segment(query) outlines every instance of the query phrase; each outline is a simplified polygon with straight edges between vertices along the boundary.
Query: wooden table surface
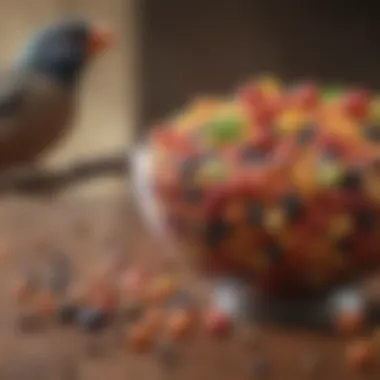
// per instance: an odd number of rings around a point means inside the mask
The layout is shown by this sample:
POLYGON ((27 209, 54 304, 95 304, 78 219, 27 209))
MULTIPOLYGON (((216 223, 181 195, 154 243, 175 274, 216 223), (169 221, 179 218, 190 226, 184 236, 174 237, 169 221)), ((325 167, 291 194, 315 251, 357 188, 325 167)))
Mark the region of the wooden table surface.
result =
MULTIPOLYGON (((222 341, 212 339, 201 332, 190 342, 179 348, 180 366, 171 372, 162 370, 154 355, 139 356, 128 351, 121 339, 121 326, 112 327, 105 333, 95 337, 85 334, 74 327, 59 327, 54 323, 48 324, 43 330, 32 333, 21 333, 16 329, 17 310, 10 296, 14 282, 25 266, 43 262, 45 253, 49 250, 59 250, 69 254, 75 266, 75 279, 80 282, 99 263, 111 241, 122 243, 127 260, 149 258, 152 263, 161 256, 158 248, 152 238, 142 225, 131 201, 122 196, 111 199, 77 200, 47 200, 7 199, 0 202, 1 282, 0 302, 2 306, 0 317, 0 374, 2 379, 105 379, 180 379, 243 379, 258 378, 249 373, 253 360, 267 360, 269 371, 266 378, 284 380, 309 378, 301 368, 308 355, 316 351, 321 358, 320 379, 379 379, 378 371, 359 378, 352 374, 345 364, 346 339, 309 332, 290 331, 285 328, 263 328, 259 330, 259 339, 256 352, 246 352, 237 333, 222 341), (97 347, 99 351, 95 357, 89 354, 88 346, 97 347), (70 365, 77 370, 77 374, 69 373, 70 365), (36 374, 32 371, 43 371, 36 374)), ((200 278, 197 274, 184 271, 185 281, 201 299, 207 293, 207 279, 200 278)), ((184 269, 179 265, 177 269, 180 273, 184 269)))

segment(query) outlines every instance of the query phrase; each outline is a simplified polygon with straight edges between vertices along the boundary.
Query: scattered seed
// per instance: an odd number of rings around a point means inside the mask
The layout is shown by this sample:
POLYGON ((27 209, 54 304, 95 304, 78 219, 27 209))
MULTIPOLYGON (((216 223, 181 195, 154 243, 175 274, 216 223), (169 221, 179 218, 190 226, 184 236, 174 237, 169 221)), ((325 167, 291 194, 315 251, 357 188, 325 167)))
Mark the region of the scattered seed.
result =
POLYGON ((346 355, 347 363, 352 370, 356 372, 364 372, 369 370, 373 368, 374 363, 375 359, 375 351, 373 343, 367 340, 359 340, 354 342, 347 346, 346 351, 346 355))
POLYGON ((67 301, 60 304, 57 311, 59 321, 64 324, 68 324, 74 322, 77 316, 78 310, 77 306, 73 303, 67 301))
POLYGON ((171 313, 168 318, 167 323, 167 330, 169 337, 175 341, 189 338, 194 331, 195 325, 194 315, 190 312, 184 309, 180 309, 171 313))
POLYGON ((53 316, 56 312, 57 306, 56 301, 51 293, 44 291, 36 295, 35 299, 33 303, 33 304, 38 315, 42 318, 48 318, 53 316))
POLYGON ((339 333, 343 335, 353 335, 359 333, 363 329, 364 323, 364 313, 360 310, 354 311, 342 311, 338 316, 336 320, 336 327, 339 333))
POLYGON ((35 295, 38 288, 40 284, 40 280, 38 274, 31 270, 28 270, 22 277, 19 281, 15 288, 14 298, 18 303, 23 303, 31 299, 35 295))
POLYGON ((144 353, 148 352, 151 348, 153 343, 153 337, 148 325, 144 324, 146 323, 140 322, 140 323, 133 325, 130 329, 127 334, 127 340, 128 348, 132 350, 133 352, 138 353, 144 353))
POLYGON ((105 313, 112 314, 117 310, 119 303, 119 293, 114 287, 105 285, 105 286, 101 287, 92 293, 89 297, 88 301, 92 307, 103 310, 105 313))
POLYGON ((176 281, 172 276, 166 275, 161 275, 163 276, 158 276, 152 279, 152 280, 148 287, 146 297, 149 302, 162 302, 166 300, 171 296, 172 296, 177 289, 178 285, 176 281))
POLYGON ((232 321, 230 317, 226 314, 217 310, 209 310, 206 315, 205 325, 207 329, 213 336, 220 337, 226 337, 230 335, 232 328, 232 321))
POLYGON ((148 309, 142 320, 142 322, 151 333, 154 334, 158 333, 162 329, 166 317, 165 312, 163 309, 157 308, 150 308, 152 309, 148 309))
POLYGON ((81 327, 88 331, 94 332, 101 330, 106 326, 107 322, 107 316, 102 310, 89 308, 84 308, 79 310, 77 317, 79 323, 81 327))

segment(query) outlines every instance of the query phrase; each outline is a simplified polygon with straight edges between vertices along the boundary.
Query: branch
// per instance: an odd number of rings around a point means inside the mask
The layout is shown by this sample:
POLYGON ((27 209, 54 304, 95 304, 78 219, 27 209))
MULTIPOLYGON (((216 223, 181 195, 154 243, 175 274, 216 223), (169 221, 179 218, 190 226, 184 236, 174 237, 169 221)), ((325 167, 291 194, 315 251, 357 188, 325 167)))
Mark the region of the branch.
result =
POLYGON ((105 156, 72 164, 62 169, 55 169, 51 170, 36 168, 26 167, 17 168, 8 170, 0 174, 0 192, 35 193, 39 194, 44 193, 49 193, 61 191, 67 187, 86 180, 99 176, 123 176, 127 174, 129 169, 128 158, 124 151, 113 155, 105 156))

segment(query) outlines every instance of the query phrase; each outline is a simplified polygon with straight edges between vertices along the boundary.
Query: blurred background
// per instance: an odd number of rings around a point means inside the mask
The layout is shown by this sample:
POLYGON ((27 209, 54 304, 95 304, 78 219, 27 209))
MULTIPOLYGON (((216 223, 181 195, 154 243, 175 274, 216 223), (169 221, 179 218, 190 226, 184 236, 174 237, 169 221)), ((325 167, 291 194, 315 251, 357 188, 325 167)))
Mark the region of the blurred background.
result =
POLYGON ((231 1, 201 0, 140 0, 141 15, 142 77, 142 126, 161 117, 195 96, 204 93, 225 93, 232 90, 237 84, 255 74, 272 73, 286 80, 316 79, 329 84, 344 83, 364 85, 380 89, 380 29, 376 2, 366 1, 343 1, 289 0, 285 2, 280 0, 235 0, 231 1))

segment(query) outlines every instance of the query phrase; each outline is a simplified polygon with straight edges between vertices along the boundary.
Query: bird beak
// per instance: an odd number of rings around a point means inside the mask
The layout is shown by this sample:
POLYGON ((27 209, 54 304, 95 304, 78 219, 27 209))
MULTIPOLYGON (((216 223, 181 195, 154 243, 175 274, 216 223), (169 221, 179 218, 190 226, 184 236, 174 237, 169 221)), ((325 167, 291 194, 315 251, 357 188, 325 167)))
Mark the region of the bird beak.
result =
POLYGON ((104 51, 112 45, 113 39, 113 35, 109 31, 97 28, 94 28, 90 33, 87 43, 87 53, 89 57, 93 57, 104 51))

